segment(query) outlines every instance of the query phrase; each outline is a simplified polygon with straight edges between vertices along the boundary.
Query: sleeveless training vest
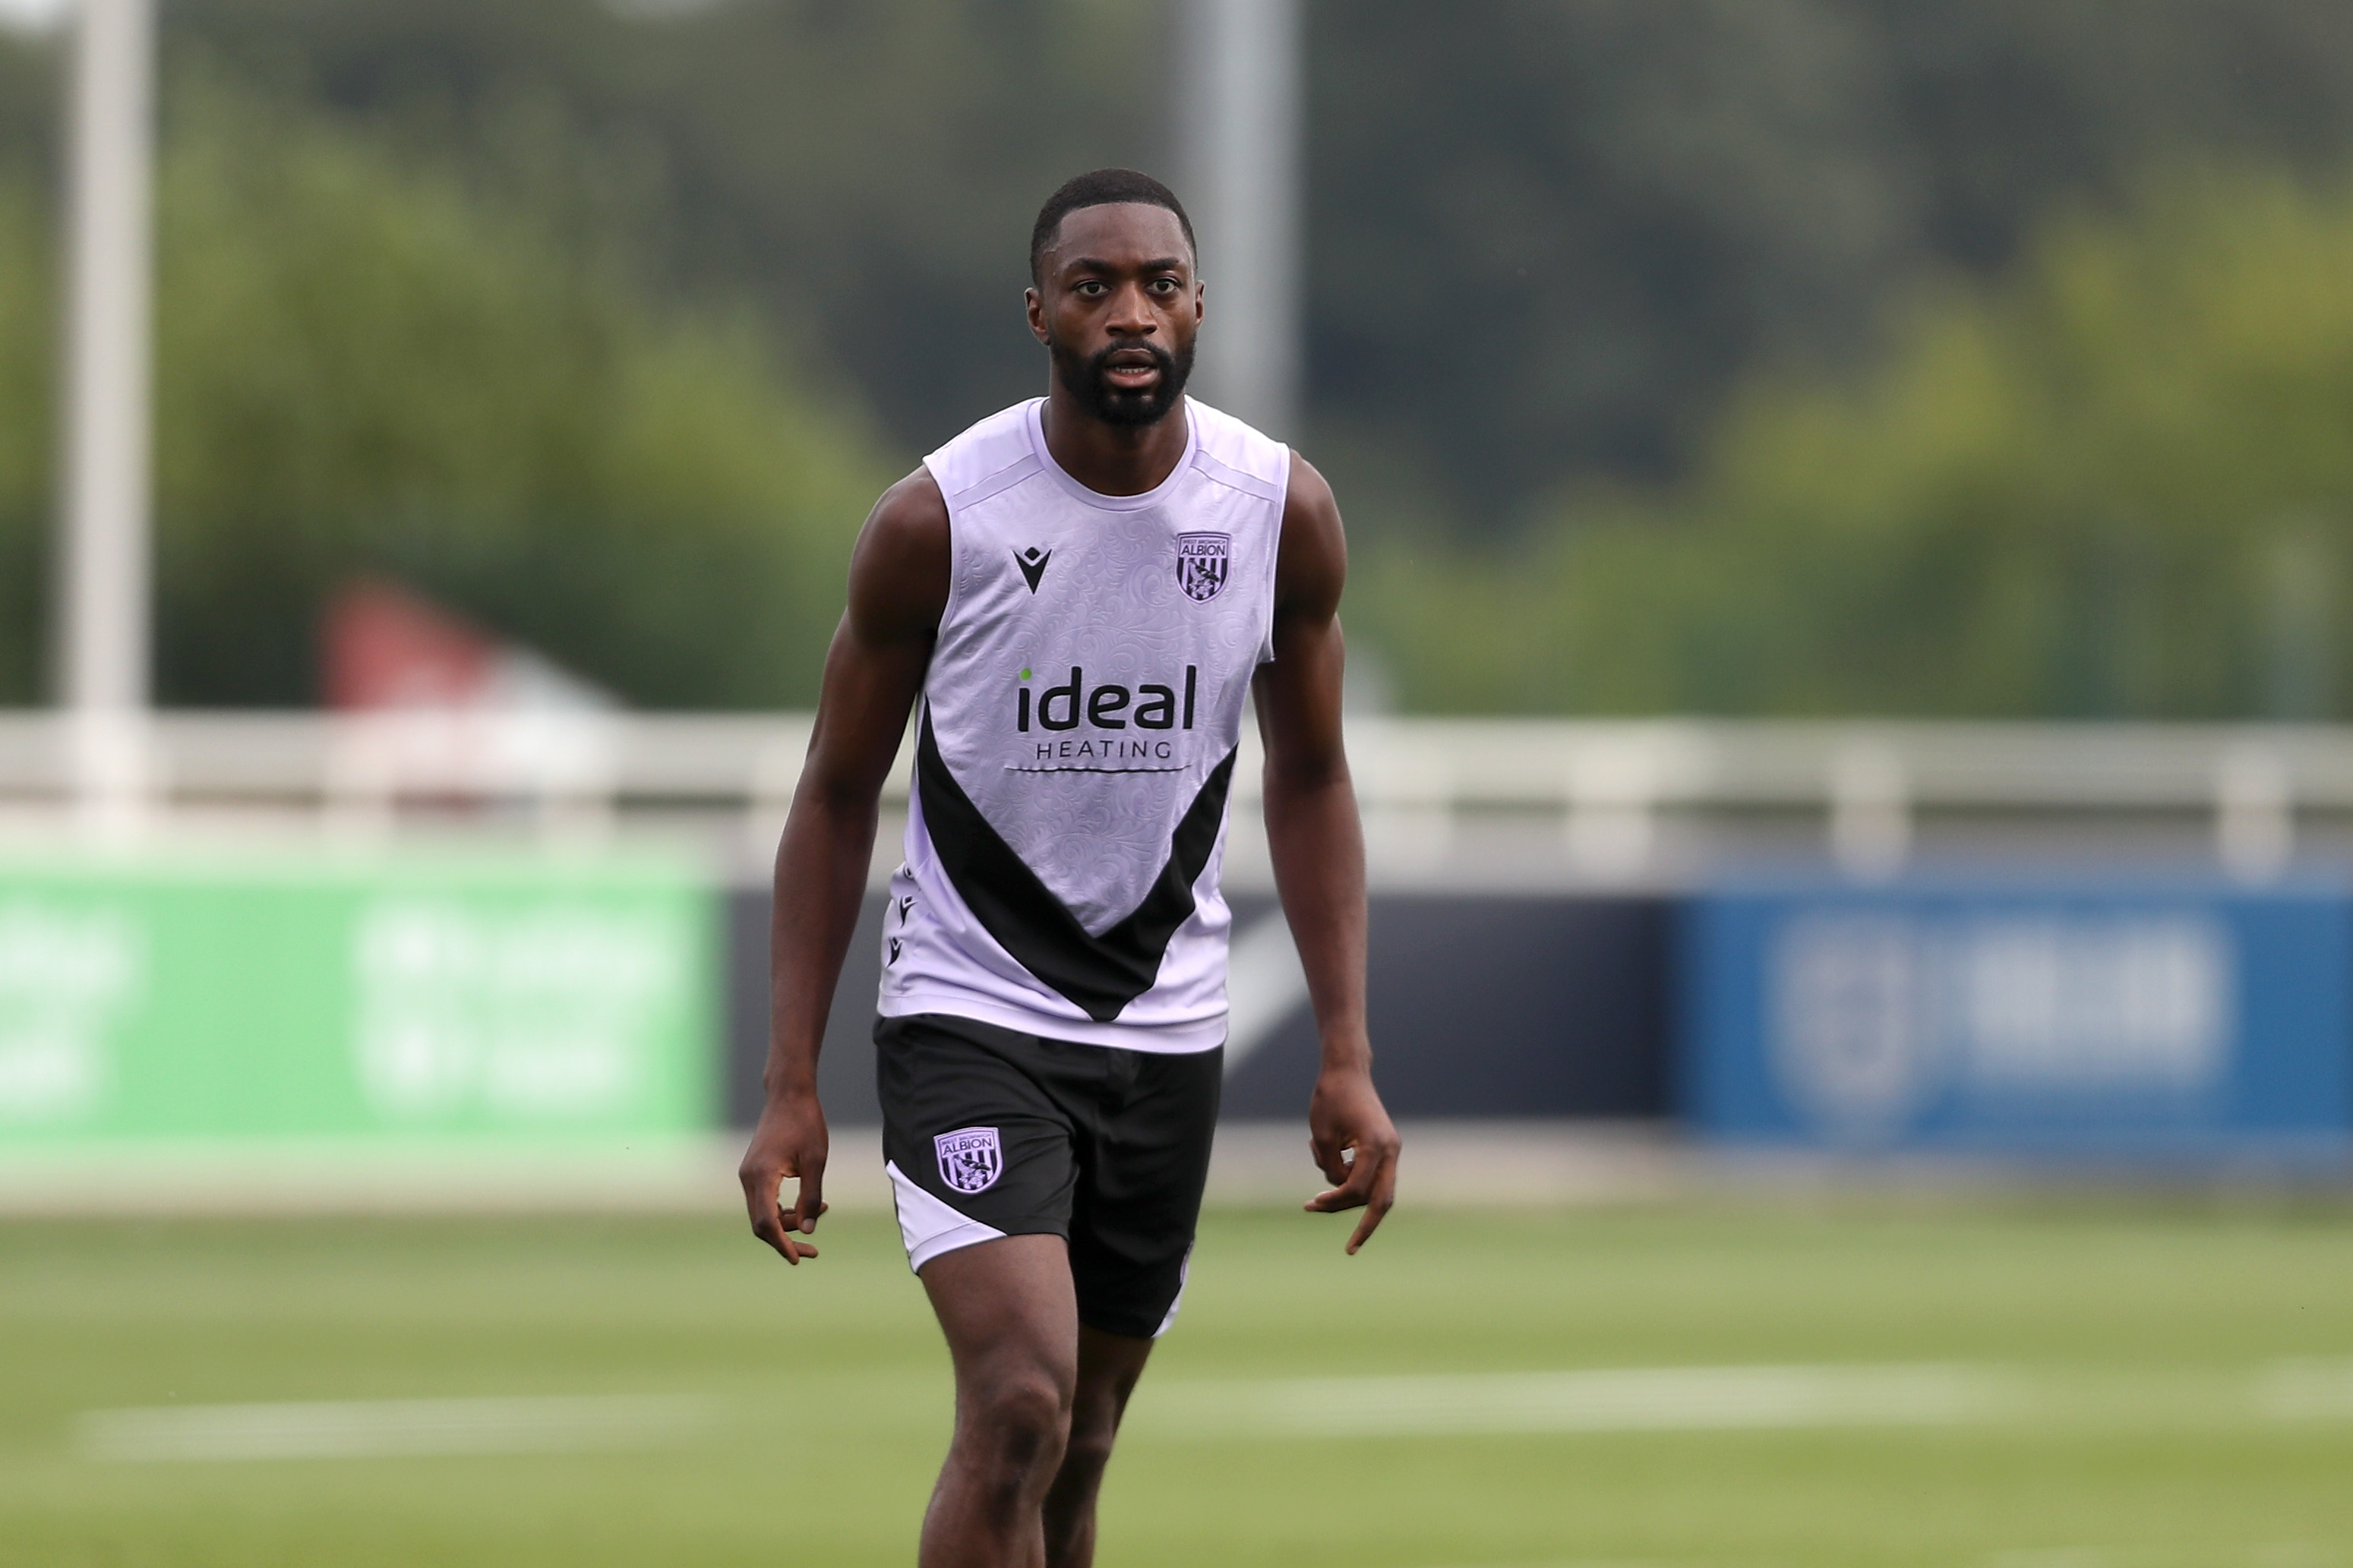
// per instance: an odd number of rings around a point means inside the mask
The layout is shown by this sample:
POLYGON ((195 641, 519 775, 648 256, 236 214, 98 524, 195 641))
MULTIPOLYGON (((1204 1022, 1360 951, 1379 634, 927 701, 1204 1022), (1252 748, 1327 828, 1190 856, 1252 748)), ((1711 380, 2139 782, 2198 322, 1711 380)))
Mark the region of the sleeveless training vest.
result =
POLYGON ((1273 579, 1291 452, 1240 422, 1187 398, 1187 449, 1167 480, 1143 496, 1099 496, 1062 472, 1045 448, 1039 398, 984 419, 925 459, 951 517, 952 579, 917 717, 917 751, 903 863, 892 875, 884 927, 881 1014, 947 1013, 1055 1038, 1164 1053, 1211 1049, 1225 1037, 1228 910, 1218 889, 1232 772, 1250 676, 1271 655, 1273 579))

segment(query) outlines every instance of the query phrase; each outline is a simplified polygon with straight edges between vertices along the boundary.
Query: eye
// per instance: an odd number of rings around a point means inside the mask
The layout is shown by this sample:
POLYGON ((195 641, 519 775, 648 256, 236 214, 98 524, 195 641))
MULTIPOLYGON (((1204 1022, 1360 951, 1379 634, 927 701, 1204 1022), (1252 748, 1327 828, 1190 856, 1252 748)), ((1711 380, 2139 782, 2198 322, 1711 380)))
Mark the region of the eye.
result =
POLYGON ((1154 279, 1150 285, 1153 291, 1164 295, 1172 294, 1177 291, 1180 287, 1176 279, 1172 277, 1164 276, 1154 279))
POLYGON ((1107 286, 1098 279, 1088 279, 1074 285, 1074 292, 1088 298, 1097 298, 1107 291, 1107 286))

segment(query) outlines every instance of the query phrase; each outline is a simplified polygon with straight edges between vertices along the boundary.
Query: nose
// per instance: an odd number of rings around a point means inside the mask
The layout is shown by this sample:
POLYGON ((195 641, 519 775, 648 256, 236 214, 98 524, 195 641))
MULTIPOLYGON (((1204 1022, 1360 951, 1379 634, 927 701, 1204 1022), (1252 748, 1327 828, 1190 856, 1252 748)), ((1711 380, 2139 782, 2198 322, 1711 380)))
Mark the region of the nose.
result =
POLYGON ((1149 336, 1156 331, 1156 321, 1142 286, 1129 285, 1120 289, 1114 296, 1114 306, 1106 321, 1107 330, 1116 335, 1149 336))

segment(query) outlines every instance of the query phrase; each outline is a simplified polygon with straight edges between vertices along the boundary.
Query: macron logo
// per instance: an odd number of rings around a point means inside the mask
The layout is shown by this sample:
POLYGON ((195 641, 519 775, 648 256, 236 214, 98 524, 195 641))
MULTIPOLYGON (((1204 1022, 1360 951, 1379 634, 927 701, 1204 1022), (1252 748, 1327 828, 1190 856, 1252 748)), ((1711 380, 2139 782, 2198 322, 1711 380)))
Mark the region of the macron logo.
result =
POLYGON ((1042 552, 1034 545, 1024 551, 1015 551, 1015 560, 1034 596, 1044 571, 1050 560, 1051 551, 1042 552))

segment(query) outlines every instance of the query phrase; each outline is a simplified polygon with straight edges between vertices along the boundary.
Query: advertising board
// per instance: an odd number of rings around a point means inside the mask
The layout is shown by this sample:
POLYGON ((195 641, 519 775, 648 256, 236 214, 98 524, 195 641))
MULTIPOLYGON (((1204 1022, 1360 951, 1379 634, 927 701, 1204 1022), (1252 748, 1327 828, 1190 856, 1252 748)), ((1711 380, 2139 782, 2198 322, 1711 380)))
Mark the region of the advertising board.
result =
POLYGON ((2336 886, 2258 890, 2194 885, 1907 886, 1876 890, 1792 883, 1721 889, 1693 899, 1683 914, 1680 1101, 1695 1131, 1726 1140, 1851 1148, 2107 1154, 2282 1151, 2343 1153, 2353 1124, 2353 900, 2336 886))
POLYGON ((0 1146, 101 1139, 619 1133, 694 1130, 713 1122, 714 911, 693 868, 660 860, 405 858, 398 863, 260 858, 231 862, 0 864, 0 1146))

